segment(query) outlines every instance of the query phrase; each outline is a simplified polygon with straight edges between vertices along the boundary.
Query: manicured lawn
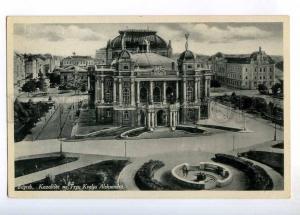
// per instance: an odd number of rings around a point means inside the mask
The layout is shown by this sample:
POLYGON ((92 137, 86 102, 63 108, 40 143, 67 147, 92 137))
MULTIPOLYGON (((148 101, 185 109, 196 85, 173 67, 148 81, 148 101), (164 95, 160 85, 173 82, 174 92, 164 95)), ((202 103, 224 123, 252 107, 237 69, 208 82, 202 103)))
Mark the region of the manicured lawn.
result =
MULTIPOLYGON (((66 186, 79 186, 81 187, 94 185, 98 187, 94 190, 116 190, 119 188, 114 188, 113 186, 118 186, 117 179, 121 171, 129 162, 128 160, 108 160, 110 161, 105 161, 95 164, 91 165, 58 175, 53 178, 51 182, 48 177, 40 181, 35 182, 31 184, 34 190, 38 190, 39 184, 48 185, 54 184, 61 187, 66 186), (99 185, 111 186, 111 188, 107 189, 103 188, 99 185)), ((85 189, 79 188, 78 190, 83 190, 85 189)))
POLYGON ((269 152, 259 151, 251 151, 243 153, 242 152, 242 156, 243 156, 250 159, 264 164, 268 166, 269 166, 282 175, 284 174, 284 155, 280 153, 269 152))
POLYGON ((57 156, 53 157, 47 157, 32 159, 30 159, 15 161, 15 177, 17 177, 29 174, 43 170, 50 168, 67 163, 72 162, 77 160, 79 158, 73 157, 66 157, 57 156))

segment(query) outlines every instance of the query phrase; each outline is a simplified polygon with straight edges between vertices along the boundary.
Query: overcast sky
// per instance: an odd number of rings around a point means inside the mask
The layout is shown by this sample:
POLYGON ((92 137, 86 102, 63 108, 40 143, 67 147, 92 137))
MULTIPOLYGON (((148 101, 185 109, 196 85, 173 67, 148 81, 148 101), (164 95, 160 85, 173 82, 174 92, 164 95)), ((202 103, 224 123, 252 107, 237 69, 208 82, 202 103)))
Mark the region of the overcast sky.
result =
POLYGON ((14 42, 15 50, 24 53, 48 53, 65 56, 71 55, 73 51, 80 55, 95 55, 95 50, 106 46, 107 41, 117 36, 119 30, 130 28, 139 29, 148 29, 157 31, 157 34, 167 41, 172 40, 173 53, 179 53, 185 50, 185 39, 184 35, 187 31, 190 35, 189 42, 189 49, 199 54, 203 54, 212 55, 219 51, 230 54, 241 54, 250 53, 257 50, 260 45, 268 54, 277 55, 282 55, 283 49, 283 32, 281 23, 181 23, 177 24, 173 23, 169 24, 15 24, 14 29, 14 42))

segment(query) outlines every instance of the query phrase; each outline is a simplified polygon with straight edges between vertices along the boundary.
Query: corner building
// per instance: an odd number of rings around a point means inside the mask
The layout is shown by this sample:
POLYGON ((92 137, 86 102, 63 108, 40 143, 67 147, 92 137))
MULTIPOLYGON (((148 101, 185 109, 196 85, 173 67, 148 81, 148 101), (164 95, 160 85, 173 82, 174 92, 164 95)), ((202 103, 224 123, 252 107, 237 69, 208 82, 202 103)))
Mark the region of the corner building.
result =
POLYGON ((205 62, 196 61, 193 53, 188 50, 188 42, 186 42, 186 50, 182 53, 177 61, 165 56, 151 52, 150 45, 146 40, 147 46, 143 52, 136 52, 132 53, 123 46, 121 51, 118 57, 114 59, 111 65, 97 65, 90 72, 90 104, 95 107, 96 114, 96 118, 99 123, 138 127, 146 127, 151 130, 159 126, 168 126, 174 129, 179 124, 195 124, 200 120, 209 118, 209 108, 208 101, 210 90, 211 71, 205 62))

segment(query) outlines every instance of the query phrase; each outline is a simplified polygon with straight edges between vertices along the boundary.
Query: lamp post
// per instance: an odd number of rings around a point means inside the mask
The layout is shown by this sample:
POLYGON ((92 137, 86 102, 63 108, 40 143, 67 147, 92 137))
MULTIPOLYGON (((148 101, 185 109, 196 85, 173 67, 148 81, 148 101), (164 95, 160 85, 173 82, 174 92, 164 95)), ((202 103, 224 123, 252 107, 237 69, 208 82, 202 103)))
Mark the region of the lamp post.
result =
POLYGON ((124 156, 126 159, 127 155, 127 144, 126 146, 127 142, 125 140, 124 142, 124 156))
POLYGON ((235 149, 235 137, 233 133, 233 138, 232 147, 232 151, 236 150, 235 149))
POLYGON ((58 137, 60 142, 60 153, 62 156, 62 140, 61 136, 62 132, 62 120, 63 106, 60 106, 59 113, 59 133, 58 137))
POLYGON ((276 105, 274 105, 274 124, 275 122, 274 130, 274 139, 272 140, 277 141, 277 130, 276 115, 276 105))

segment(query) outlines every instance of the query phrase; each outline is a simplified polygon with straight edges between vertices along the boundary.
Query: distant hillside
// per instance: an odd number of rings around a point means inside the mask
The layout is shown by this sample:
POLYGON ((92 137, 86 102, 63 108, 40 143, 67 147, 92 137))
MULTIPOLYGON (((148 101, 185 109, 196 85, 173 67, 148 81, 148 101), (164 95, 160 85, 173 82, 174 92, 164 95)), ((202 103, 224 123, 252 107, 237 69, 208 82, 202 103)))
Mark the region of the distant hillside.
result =
POLYGON ((284 61, 283 60, 283 56, 277 55, 270 55, 270 56, 275 62, 276 63, 284 61))

